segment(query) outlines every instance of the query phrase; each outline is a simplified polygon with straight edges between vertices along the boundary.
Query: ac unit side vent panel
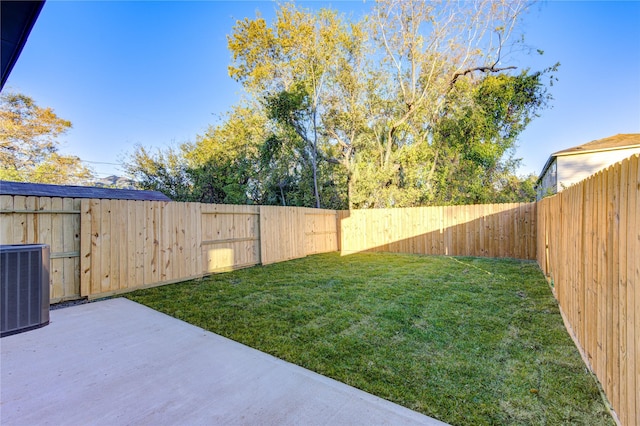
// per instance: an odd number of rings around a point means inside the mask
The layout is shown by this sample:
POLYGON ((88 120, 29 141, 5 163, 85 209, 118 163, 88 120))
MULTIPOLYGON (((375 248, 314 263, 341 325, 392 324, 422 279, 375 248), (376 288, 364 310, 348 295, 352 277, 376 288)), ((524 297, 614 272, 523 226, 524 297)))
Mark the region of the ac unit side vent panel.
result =
POLYGON ((49 323, 49 246, 44 244, 31 244, 27 245, 0 245, 0 296, 1 300, 0 327, 0 336, 2 337, 26 331, 44 326, 49 323))

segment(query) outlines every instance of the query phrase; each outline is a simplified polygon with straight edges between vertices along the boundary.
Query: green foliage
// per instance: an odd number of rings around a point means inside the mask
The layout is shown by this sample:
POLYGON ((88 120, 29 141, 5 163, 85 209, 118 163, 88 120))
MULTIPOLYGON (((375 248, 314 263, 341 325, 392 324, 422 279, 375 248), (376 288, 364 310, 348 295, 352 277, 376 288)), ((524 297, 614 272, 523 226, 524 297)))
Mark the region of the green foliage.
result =
POLYGON ((58 153, 58 138, 71 128, 71 122, 58 117, 51 108, 40 108, 33 99, 25 95, 16 93, 5 93, 0 96, 0 180, 33 182, 59 184, 78 184, 88 182, 93 176, 91 170, 84 166, 79 158, 74 156, 65 156, 58 153))
MULTIPOLYGON (((317 129, 314 124, 315 111, 310 102, 309 96, 302 84, 295 84, 290 91, 284 90, 272 95, 267 96, 264 103, 268 118, 272 120, 275 125, 275 134, 268 138, 264 152, 270 152, 276 164, 275 170, 280 169, 279 180, 284 180, 294 185, 289 189, 294 205, 311 206, 321 207, 317 184, 318 163, 317 158, 317 129), (307 196, 307 192, 311 193, 316 202, 307 196), (286 155, 277 158, 284 153, 286 155)), ((279 183, 282 203, 286 205, 284 187, 279 183)))
POLYGON ((533 200, 529 179, 515 176, 519 160, 512 157, 520 134, 551 100, 547 87, 552 85, 557 65, 542 71, 515 71, 515 67, 498 65, 506 61, 501 52, 523 39, 512 37, 528 4, 501 0, 473 3, 380 0, 368 17, 351 21, 331 10, 312 12, 288 2, 279 6, 273 23, 259 16, 238 21, 227 39, 232 58, 228 74, 245 87, 252 107, 236 107, 219 126, 180 149, 181 165, 161 179, 174 178, 192 200, 349 208, 403 207, 442 204, 462 204, 533 200))
POLYGON ((184 143, 177 150, 170 148, 152 153, 144 147, 138 146, 125 165, 125 169, 130 176, 137 180, 139 187, 163 192, 173 200, 211 203, 244 204, 258 201, 260 191, 257 173, 257 161, 259 153, 259 143, 263 140, 265 132, 265 118, 247 106, 237 106, 226 118, 222 124, 209 128, 205 134, 197 137, 195 143, 184 143))
MULTIPOLYGON (((252 21, 246 19, 237 23, 232 35, 228 37, 228 46, 233 56, 233 62, 229 69, 230 76, 240 82, 258 99, 265 99, 264 106, 275 127, 274 132, 284 132, 278 138, 288 140, 292 131, 300 138, 304 146, 297 150, 300 157, 299 164, 311 170, 300 170, 298 182, 302 184, 309 177, 309 187, 313 196, 312 206, 319 207, 323 205, 320 195, 319 157, 323 148, 321 117, 331 71, 336 61, 336 40, 342 37, 346 28, 335 12, 326 10, 313 14, 290 3, 284 3, 277 11, 275 22, 270 26, 260 17, 252 21)), ((298 202, 307 205, 308 197, 300 184, 297 188, 298 202)), ((284 187, 279 185, 281 192, 284 187)))
POLYGON ((169 149, 164 152, 158 150, 154 153, 143 147, 138 145, 124 167, 129 176, 137 181, 137 186, 141 189, 159 191, 163 193, 175 201, 192 201, 191 196, 192 187, 185 164, 178 154, 173 149, 169 149))
POLYGON ((447 105, 434 131, 434 142, 448 152, 445 158, 453 160, 437 172, 442 174, 435 202, 450 204, 466 204, 511 201, 531 201, 536 198, 534 192, 516 189, 527 184, 527 180, 517 179, 514 173, 519 161, 511 159, 517 137, 549 100, 545 87, 541 81, 542 73, 530 73, 524 71, 518 75, 488 75, 476 82, 458 81, 447 99, 447 105), (511 190, 515 191, 509 195, 505 193, 511 190))

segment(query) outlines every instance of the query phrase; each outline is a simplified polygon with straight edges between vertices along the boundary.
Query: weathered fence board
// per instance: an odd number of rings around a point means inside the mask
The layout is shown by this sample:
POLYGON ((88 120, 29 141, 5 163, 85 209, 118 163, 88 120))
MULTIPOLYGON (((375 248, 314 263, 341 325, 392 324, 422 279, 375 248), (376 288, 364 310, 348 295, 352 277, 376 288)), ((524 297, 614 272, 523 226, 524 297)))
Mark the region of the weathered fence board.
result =
POLYGON ((541 200, 538 204, 538 263, 552 284, 566 323, 582 352, 586 362, 595 373, 623 425, 640 425, 640 322, 640 296, 637 285, 640 280, 640 156, 635 155, 602 171, 554 196, 541 200))
POLYGON ((343 254, 365 251, 379 251, 441 255, 455 255, 536 259, 536 203, 524 204, 505 204, 385 209, 357 210, 339 212, 338 217, 340 224, 340 247, 343 254))

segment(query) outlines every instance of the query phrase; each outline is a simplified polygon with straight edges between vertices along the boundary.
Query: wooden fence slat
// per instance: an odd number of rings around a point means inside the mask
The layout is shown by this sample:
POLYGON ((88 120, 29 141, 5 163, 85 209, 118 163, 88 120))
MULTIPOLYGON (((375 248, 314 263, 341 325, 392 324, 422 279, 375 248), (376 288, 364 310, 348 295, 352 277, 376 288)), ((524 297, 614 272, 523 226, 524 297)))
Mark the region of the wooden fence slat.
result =
MULTIPOLYGON (((619 327, 619 339, 620 343, 619 350, 619 375, 615 378, 619 384, 619 396, 620 394, 619 406, 623 407, 627 406, 627 399, 626 397, 628 389, 627 377, 628 373, 628 347, 627 324, 628 320, 627 307, 627 223, 633 216, 629 216, 628 205, 629 177, 629 162, 622 162, 620 172, 619 201, 619 232, 617 240, 619 256, 618 277, 618 293, 619 327)), ((627 409, 622 408, 619 413, 620 422, 625 425, 629 423, 627 409)))
MULTIPOLYGON (((631 283, 627 289, 632 288, 633 295, 628 295, 628 301, 635 301, 635 307, 627 312, 634 312, 634 323, 633 327, 629 327, 627 333, 635 335, 635 340, 634 353, 629 355, 630 359, 635 361, 635 366, 630 366, 628 374, 629 377, 635 377, 635 387, 628 383, 629 387, 629 403, 628 410, 630 419, 634 412, 636 421, 640 423, 640 291, 638 287, 640 279, 640 231, 640 156, 636 155, 632 159, 630 163, 630 195, 628 201, 630 205, 630 215, 635 218, 635 222, 629 230, 629 245, 627 246, 628 254, 630 250, 632 255, 627 257, 634 262, 628 262, 628 273, 627 278, 631 283)), ((634 339, 627 338, 631 341, 634 339)))
POLYGON ((173 203, 166 203, 159 211, 159 262, 158 260, 159 268, 159 275, 158 282, 164 282, 170 279, 171 253, 170 237, 172 224, 172 212, 171 212, 173 203))
POLYGON ((121 276, 127 287, 136 287, 136 202, 126 202, 123 214, 126 214, 126 229, 124 229, 125 235, 121 241, 126 241, 126 247, 123 248, 126 258, 126 265, 121 276))
POLYGON ((85 297, 89 295, 91 291, 91 275, 92 231, 91 227, 92 221, 92 212, 90 206, 90 200, 84 198, 81 202, 80 231, 80 274, 80 296, 85 297))
MULTIPOLYGON (((80 213, 66 214, 63 217, 65 229, 65 250, 68 248, 77 253, 76 257, 66 259, 65 264, 66 289, 65 299, 77 299, 80 294, 80 213)), ((63 202, 63 207, 67 210, 80 211, 80 199, 65 198, 63 202)))
MULTIPOLYGON (((62 247, 57 240, 54 244, 54 234, 52 224, 53 215, 44 213, 31 215, 32 225, 25 224, 25 226, 33 227, 35 231, 35 238, 31 241, 24 242, 49 244, 51 254, 62 251, 62 247)), ((50 263, 50 299, 55 300, 60 300, 64 292, 63 286, 62 275, 57 272, 59 268, 59 260, 52 259, 50 263)), ((33 210, 47 211, 53 209, 52 204, 52 199, 48 197, 29 197, 32 201, 33 210)), ((56 239, 61 231, 58 224, 55 234, 56 234, 56 239)))
POLYGON ((126 288, 126 284, 121 281, 122 262, 123 252, 121 245, 123 235, 122 232, 126 225, 124 221, 126 218, 122 212, 123 200, 111 200, 109 212, 110 232, 110 237, 113 241, 110 247, 110 283, 108 291, 114 292, 122 288, 126 288))
POLYGON ((201 245, 197 237, 202 234, 202 224, 200 219, 201 217, 202 205, 194 203, 192 205, 191 214, 192 220, 190 223, 190 240, 192 244, 192 257, 194 260, 193 265, 196 267, 193 273, 201 273, 203 269, 203 259, 201 255, 201 245))
POLYGON ((145 285, 144 261, 145 257, 146 237, 146 201, 140 201, 134 201, 135 207, 135 254, 133 258, 135 265, 135 287, 141 287, 145 285))
POLYGON ((101 210, 100 223, 101 242, 100 243, 100 266, 101 274, 99 287, 101 293, 108 293, 111 289, 111 269, 112 265, 111 258, 111 249, 112 245, 111 238, 111 200, 102 200, 99 205, 101 210))
POLYGON ((184 226, 184 219, 187 206, 182 203, 175 205, 175 213, 176 215, 173 231, 174 246, 173 244, 174 273, 172 279, 176 279, 187 276, 186 273, 185 262, 183 261, 184 239, 185 235, 184 226))
POLYGON ((80 198, 73 198, 72 203, 73 209, 79 213, 73 215, 71 228, 74 230, 73 241, 73 246, 77 248, 78 252, 78 257, 74 261, 73 265, 74 269, 74 297, 70 297, 69 299, 76 299, 80 297, 80 275, 81 271, 80 264, 80 255, 81 233, 80 224, 81 216, 80 211, 82 206, 80 198))
MULTIPOLYGON (((24 244, 26 241, 26 214, 22 213, 16 213, 13 217, 12 225, 13 225, 12 233, 13 237, 12 240, 12 244, 24 244)), ((25 201, 25 196, 14 196, 14 208, 17 210, 26 210, 25 201)))
POLYGON ((11 214, 7 213, 14 210, 14 197, 9 195, 0 195, 0 206, 1 216, 2 220, 0 220, 0 244, 13 244, 14 240, 13 235, 13 222, 15 219, 15 214, 11 214))
POLYGON ((153 282, 153 265, 150 263, 153 256, 153 210, 152 201, 143 200, 144 209, 144 213, 143 217, 144 223, 142 228, 143 232, 142 241, 143 241, 140 262, 141 269, 143 273, 143 278, 140 285, 145 286, 152 282, 153 282))
POLYGON ((598 206, 601 202, 600 195, 601 192, 598 179, 595 178, 590 180, 593 196, 593 200, 591 216, 592 219, 591 238, 592 274, 591 290, 593 295, 592 300, 591 313, 593 320, 591 333, 592 337, 589 352, 589 356, 593 367, 597 366, 599 337, 598 332, 601 323, 598 313, 600 297, 599 288, 599 265, 597 261, 592 261, 599 258, 599 241, 597 232, 600 221, 600 214, 598 206))
POLYGON ((612 332, 611 339, 608 350, 608 364, 612 366, 608 371, 609 375, 608 379, 611 383, 610 388, 611 393, 608 396, 613 406, 619 406, 620 398, 619 390, 620 346, 619 288, 618 279, 619 281, 620 254, 618 250, 620 213, 620 167, 613 167, 610 174, 613 178, 609 183, 609 188, 611 203, 610 207, 611 211, 611 230, 608 236, 608 245, 611 255, 607 266, 610 270, 609 276, 612 295, 610 303, 611 305, 611 326, 612 332))

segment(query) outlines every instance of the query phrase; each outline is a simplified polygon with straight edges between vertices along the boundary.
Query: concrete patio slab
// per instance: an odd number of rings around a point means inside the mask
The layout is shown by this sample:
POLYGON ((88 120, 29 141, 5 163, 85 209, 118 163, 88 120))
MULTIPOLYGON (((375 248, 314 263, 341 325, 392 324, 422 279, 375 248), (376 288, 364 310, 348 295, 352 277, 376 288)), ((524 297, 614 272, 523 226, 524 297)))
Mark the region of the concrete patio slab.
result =
POLYGON ((5 425, 136 425, 140 424, 167 425, 225 424, 242 425, 337 425, 342 424, 439 425, 443 423, 377 397, 153 310, 123 298, 119 298, 51 311, 51 323, 41 329, 1 338, 0 424, 5 425))

